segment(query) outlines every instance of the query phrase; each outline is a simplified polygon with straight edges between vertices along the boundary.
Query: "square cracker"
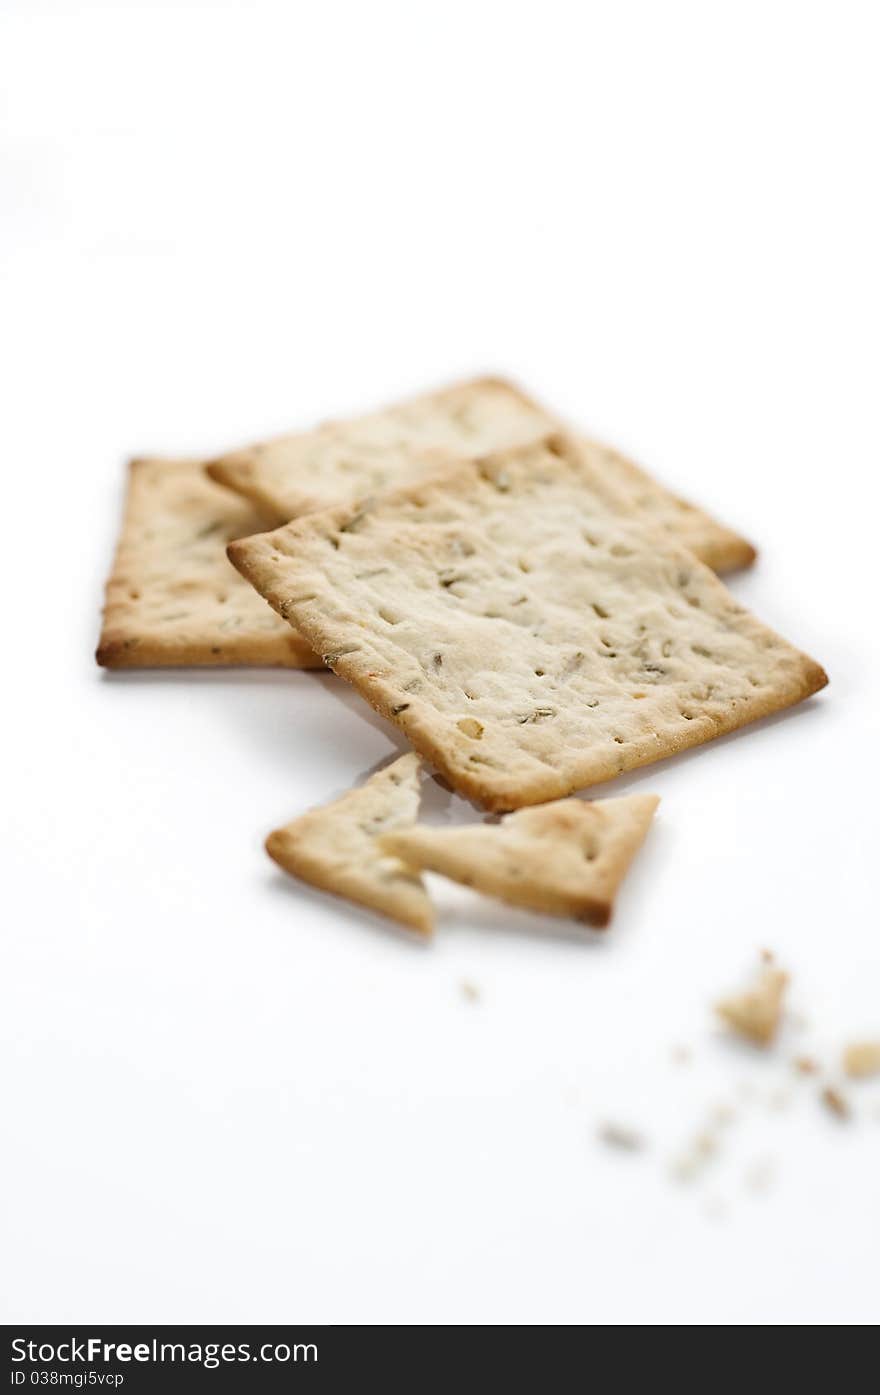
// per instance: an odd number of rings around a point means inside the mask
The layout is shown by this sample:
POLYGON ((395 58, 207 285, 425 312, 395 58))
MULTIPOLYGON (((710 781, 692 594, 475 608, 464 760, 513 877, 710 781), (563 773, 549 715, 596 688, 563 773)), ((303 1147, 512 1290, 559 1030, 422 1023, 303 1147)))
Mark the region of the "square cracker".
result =
POLYGON ((568 437, 555 436, 477 461, 455 463, 433 479, 357 507, 341 507, 295 521, 277 531, 231 544, 228 554, 246 577, 379 712, 395 721, 459 792, 495 810, 548 801, 710 739, 799 701, 828 682, 822 669, 744 610, 712 572, 683 548, 621 516, 606 479, 568 437))
POLYGON ((644 840, 659 801, 655 795, 634 795, 588 802, 573 797, 513 812, 492 825, 437 828, 418 824, 382 835, 379 845, 403 859, 412 867, 437 872, 509 903, 552 914, 575 917, 601 927, 609 923, 617 893, 632 860, 644 840))
POLYGON ((103 626, 96 660, 109 668, 245 664, 312 668, 321 665, 308 643, 284 624, 231 567, 225 553, 227 543, 266 524, 252 505, 207 479, 201 461, 138 459, 131 462, 124 519, 111 576, 107 582, 103 626))
MULTIPOLYGON (((212 478, 251 499, 280 523, 327 506, 351 501, 424 476, 431 469, 430 452, 437 449, 458 456, 472 457, 536 439, 560 427, 554 418, 509 381, 483 377, 352 420, 329 424, 308 433, 284 436, 219 458, 205 467, 212 478)), ((719 572, 745 566, 754 561, 755 549, 744 538, 664 487, 624 455, 595 442, 582 440, 582 444, 619 493, 620 507, 659 526, 719 572)))
POLYGON ((284 870, 318 887, 378 911, 423 934, 430 935, 433 928, 433 910, 419 872, 381 847, 381 835, 404 830, 415 822, 420 800, 420 759, 413 753, 408 753, 372 775, 363 786, 351 790, 328 805, 310 811, 271 833, 266 841, 267 852, 284 870))

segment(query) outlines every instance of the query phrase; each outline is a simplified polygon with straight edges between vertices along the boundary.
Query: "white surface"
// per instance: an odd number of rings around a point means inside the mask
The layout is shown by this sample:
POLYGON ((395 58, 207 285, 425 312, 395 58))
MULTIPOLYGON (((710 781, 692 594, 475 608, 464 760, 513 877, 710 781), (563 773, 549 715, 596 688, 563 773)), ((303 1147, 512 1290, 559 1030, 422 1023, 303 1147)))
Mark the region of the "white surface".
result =
MULTIPOLYGON (((849 1090, 858 1118, 843 1127, 821 1110, 807 1081, 783 1114, 768 1107, 795 1048, 832 1056, 852 1034, 880 1031, 876 877, 878 378, 877 9, 870 5, 325 4, 318 6, 5 4, 0 28, 4 562, 3 958, 0 1027, 8 1073, 3 1114, 5 1320, 809 1323, 876 1320, 880 1081, 849 1090), (832 687, 798 712, 607 787, 659 791, 663 809, 605 939, 451 893, 432 949, 283 879, 260 850, 267 829, 356 781, 395 750, 395 735, 332 677, 254 673, 104 677, 91 662, 127 453, 214 451, 269 432, 362 408, 483 368, 508 373, 755 537, 763 556, 736 594, 828 666, 832 687), (810 1023, 768 1062, 723 1043, 711 1023, 710 1000, 748 974, 760 945, 775 947, 810 1023), (712 1171, 690 1188, 669 1181, 668 1161, 714 1101, 737 1098, 744 1081, 757 1092, 712 1171), (652 1148, 631 1158, 596 1143, 596 1124, 609 1116, 645 1130, 652 1148), (749 1192, 744 1173, 765 1157, 777 1172, 765 1196, 749 1192), (690 1067, 670 1063, 675 1041, 695 1048, 690 1067), (480 985, 480 1003, 465 1001, 461 979, 480 985)), ((471 812, 433 789, 431 817, 474 817, 471 812)))

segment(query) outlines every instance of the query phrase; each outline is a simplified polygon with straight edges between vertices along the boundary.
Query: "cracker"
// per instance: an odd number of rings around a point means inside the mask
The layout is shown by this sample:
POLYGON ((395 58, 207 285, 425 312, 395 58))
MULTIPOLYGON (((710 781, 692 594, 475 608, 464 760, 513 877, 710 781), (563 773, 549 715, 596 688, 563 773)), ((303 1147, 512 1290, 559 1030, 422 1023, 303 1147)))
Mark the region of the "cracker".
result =
POLYGON ((755 984, 751 989, 726 997, 716 1004, 716 1012, 733 1030, 762 1046, 767 1046, 773 1041, 781 1022, 784 996, 789 982, 788 974, 777 968, 768 966, 763 968, 755 984))
POLYGON ((659 800, 654 795, 636 795, 588 803, 578 799, 561 800, 510 814, 495 825, 440 828, 418 825, 383 836, 381 846, 419 869, 436 872, 515 905, 550 914, 575 917, 597 926, 608 925, 618 887, 646 834, 659 800))
MULTIPOLYGON (((430 451, 442 450, 460 457, 473 457, 540 437, 559 426, 553 417, 511 383, 483 377, 354 420, 326 425, 308 433, 284 436, 223 457, 207 464, 211 477, 246 496, 282 522, 314 510, 355 500, 423 476, 430 468, 430 451)), ((622 508, 666 530, 717 571, 749 565, 756 550, 742 537, 662 486, 619 452, 585 439, 581 443, 618 491, 622 508)))
POLYGON ((376 910, 427 936, 433 929, 432 908, 419 873, 380 847, 379 836, 414 823, 420 800, 420 759, 410 752, 373 775, 363 786, 350 791, 333 803, 306 813, 269 835, 265 845, 270 856, 288 872, 320 888, 376 910))
POLYGON ((828 681, 821 668, 751 616, 691 553, 620 517, 605 480, 569 439, 556 436, 478 461, 456 463, 430 481, 389 494, 361 508, 346 506, 294 521, 279 530, 230 545, 229 556, 256 587, 381 714, 392 719, 459 792, 497 811, 546 802, 721 735, 807 697, 828 681))
POLYGON ((98 663, 111 669, 162 666, 256 664, 312 668, 321 665, 308 643, 280 620, 231 567, 224 551, 229 541, 266 525, 252 505, 206 479, 201 461, 140 459, 131 462, 124 519, 112 573, 107 583, 103 625, 97 656, 98 663))

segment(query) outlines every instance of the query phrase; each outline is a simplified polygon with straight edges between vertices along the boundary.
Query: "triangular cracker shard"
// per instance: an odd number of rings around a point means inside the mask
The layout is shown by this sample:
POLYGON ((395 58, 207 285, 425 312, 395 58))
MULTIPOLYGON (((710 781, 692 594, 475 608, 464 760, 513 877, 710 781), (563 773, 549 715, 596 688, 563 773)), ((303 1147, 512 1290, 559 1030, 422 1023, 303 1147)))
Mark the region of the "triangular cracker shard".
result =
POLYGON ((270 834, 265 845, 270 856, 288 872, 316 886, 380 912, 428 936, 433 928, 432 908, 419 873, 379 847, 379 836, 412 824, 418 812, 420 793, 420 759, 411 752, 373 775, 362 787, 352 790, 329 805, 308 812, 270 834))
POLYGON ((382 847, 421 869, 437 872, 502 900, 538 911, 581 919, 599 927, 608 924, 617 892, 632 859, 644 839, 659 801, 654 795, 634 795, 616 799, 588 802, 572 798, 529 808, 508 815, 497 824, 442 829, 418 825, 388 834, 381 839, 382 847))

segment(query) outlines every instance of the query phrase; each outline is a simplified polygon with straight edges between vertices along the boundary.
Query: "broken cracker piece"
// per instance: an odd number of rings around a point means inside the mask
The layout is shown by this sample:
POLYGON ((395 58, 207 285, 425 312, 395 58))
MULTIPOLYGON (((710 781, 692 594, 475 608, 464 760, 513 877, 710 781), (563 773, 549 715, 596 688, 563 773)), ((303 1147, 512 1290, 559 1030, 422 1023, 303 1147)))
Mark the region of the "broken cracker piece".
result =
POLYGON ((880 1073, 880 1040, 850 1043, 843 1052, 843 1067, 846 1074, 852 1078, 866 1078, 880 1073))
POLYGON ((784 971, 767 965, 761 972, 755 987, 744 992, 727 997, 716 1004, 716 1012, 731 1027, 741 1035, 762 1046, 770 1045, 775 1036, 781 1020, 783 1000, 789 977, 784 971))
POLYGON ((561 800, 512 813, 495 824, 442 828, 418 824, 383 836, 381 845, 420 869, 433 871, 510 903, 541 912, 578 918, 600 927, 609 923, 615 896, 630 863, 645 836, 660 799, 652 795, 635 795, 601 801, 561 800))
POLYGON ((434 929, 432 907, 419 872, 379 847, 380 836, 394 829, 403 829, 417 818, 420 795, 420 759, 411 752, 374 774, 363 786, 353 789, 332 803, 309 812, 270 834, 266 842, 267 853, 286 871, 318 887, 382 913, 426 936, 434 929))

